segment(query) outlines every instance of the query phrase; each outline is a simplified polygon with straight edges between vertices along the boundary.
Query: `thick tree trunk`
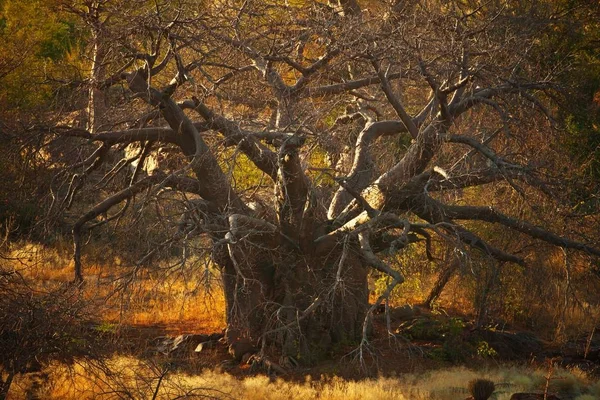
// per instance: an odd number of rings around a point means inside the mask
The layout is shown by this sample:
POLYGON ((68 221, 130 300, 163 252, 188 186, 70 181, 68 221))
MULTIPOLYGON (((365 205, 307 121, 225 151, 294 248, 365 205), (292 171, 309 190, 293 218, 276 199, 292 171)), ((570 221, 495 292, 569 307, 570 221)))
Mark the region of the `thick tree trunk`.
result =
POLYGON ((359 343, 368 306, 367 267, 353 250, 349 244, 345 252, 341 245, 327 257, 318 257, 300 253, 297 249, 282 247, 276 260, 266 256, 266 252, 257 257, 250 255, 251 262, 242 261, 235 257, 226 257, 223 250, 220 255, 227 311, 227 322, 231 340, 242 338, 248 339, 258 347, 264 344, 275 347, 279 351, 304 363, 312 363, 327 356, 335 343, 359 343))

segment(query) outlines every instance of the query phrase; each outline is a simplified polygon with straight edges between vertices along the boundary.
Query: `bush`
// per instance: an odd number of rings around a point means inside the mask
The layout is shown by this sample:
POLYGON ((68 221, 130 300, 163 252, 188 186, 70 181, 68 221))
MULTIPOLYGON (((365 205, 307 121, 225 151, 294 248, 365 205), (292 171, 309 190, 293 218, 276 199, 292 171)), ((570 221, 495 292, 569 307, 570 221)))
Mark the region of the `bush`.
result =
POLYGON ((4 398, 9 390, 13 379, 16 375, 37 372, 52 361, 58 361, 70 365, 76 358, 91 357, 97 358, 99 354, 98 349, 107 347, 97 342, 100 337, 92 328, 90 305, 82 296, 79 289, 71 285, 66 285, 54 290, 43 292, 32 289, 19 273, 0 267, 0 367, 2 371, 0 386, 0 398, 4 398))
POLYGON ((469 382, 469 391, 475 400, 486 400, 494 393, 495 389, 495 385, 492 381, 484 379, 477 379, 469 382))

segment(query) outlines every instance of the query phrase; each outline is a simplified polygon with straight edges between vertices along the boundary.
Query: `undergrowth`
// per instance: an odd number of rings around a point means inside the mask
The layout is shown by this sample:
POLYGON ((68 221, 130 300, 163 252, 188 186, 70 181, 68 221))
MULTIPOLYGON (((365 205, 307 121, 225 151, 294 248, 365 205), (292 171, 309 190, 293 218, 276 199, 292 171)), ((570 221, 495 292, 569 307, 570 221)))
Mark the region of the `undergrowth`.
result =
MULTIPOLYGON (((396 377, 382 377, 357 381, 345 380, 338 377, 322 377, 316 381, 307 377, 303 382, 292 381, 261 375, 242 378, 237 378, 227 373, 214 370, 205 370, 193 375, 169 370, 173 366, 166 364, 162 365, 143 362, 134 358, 121 356, 112 359, 102 365, 82 362, 68 368, 58 364, 46 369, 46 382, 35 394, 46 399, 151 399, 157 392, 156 399, 196 398, 266 400, 305 399, 357 400, 361 399, 434 400, 452 400, 468 397, 469 382, 477 378, 484 378, 496 383, 495 400, 508 400, 513 393, 525 391, 543 391, 547 372, 543 369, 529 369, 521 367, 503 367, 481 371, 476 371, 461 367, 432 371, 422 374, 406 374, 396 377)), ((600 384, 581 371, 557 369, 550 383, 550 391, 566 399, 584 400, 600 398, 600 384)), ((11 394, 10 399, 24 398, 31 383, 28 377, 22 377, 15 385, 15 389, 11 394)))

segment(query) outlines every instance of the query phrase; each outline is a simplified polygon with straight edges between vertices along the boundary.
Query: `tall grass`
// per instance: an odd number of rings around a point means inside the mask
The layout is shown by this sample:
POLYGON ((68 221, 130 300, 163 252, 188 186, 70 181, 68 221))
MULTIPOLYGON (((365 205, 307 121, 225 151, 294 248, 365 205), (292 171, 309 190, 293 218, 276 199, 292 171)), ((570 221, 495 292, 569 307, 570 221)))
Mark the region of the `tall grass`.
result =
MULTIPOLYGON (((470 381, 476 378, 486 378, 496 383, 495 400, 508 400, 513 393, 525 391, 542 391, 545 385, 547 371, 517 367, 499 368, 482 371, 476 371, 461 367, 428 372, 424 374, 407 374, 396 377, 384 377, 355 381, 347 380, 337 377, 322 377, 316 381, 307 377, 304 381, 276 379, 263 375, 240 378, 215 370, 206 370, 193 374, 169 371, 166 365, 145 362, 129 357, 116 357, 101 366, 83 362, 69 368, 55 364, 47 370, 48 380, 36 394, 42 398, 51 399, 151 399, 156 392, 156 399, 197 398, 264 400, 312 399, 351 400, 389 399, 406 400, 454 400, 468 397, 468 386, 470 381)), ((600 398, 600 383, 578 370, 573 371, 558 369, 550 383, 550 391, 568 399, 585 400, 600 398)), ((9 398, 19 399, 26 395, 27 378, 20 378, 21 382, 15 385, 16 389, 9 398)))
MULTIPOLYGON (((218 273, 203 260, 193 260, 184 268, 165 268, 161 265, 136 270, 133 266, 125 265, 118 258, 105 265, 88 261, 85 265, 86 284, 83 293, 89 300, 99 303, 100 318, 107 322, 143 326, 162 326, 171 331, 206 332, 220 331, 225 325, 224 315, 225 303, 222 291, 219 286, 218 273)), ((41 290, 46 290, 67 284, 73 280, 73 266, 69 258, 71 249, 64 244, 50 248, 37 244, 25 242, 13 243, 7 262, 25 278, 32 287, 41 290)))
MULTIPOLYGON (((547 371, 517 367, 475 371, 461 367, 424 373, 355 381, 350 381, 335 377, 326 377, 316 380, 307 379, 303 381, 278 379, 262 376, 239 378, 215 370, 195 371, 191 367, 184 373, 169 365, 122 356, 116 356, 102 364, 83 360, 70 367, 58 364, 47 367, 43 376, 48 376, 42 383, 33 384, 34 376, 18 376, 9 398, 16 399, 26 398, 35 386, 38 398, 51 399, 152 399, 155 394, 157 399, 166 399, 203 397, 221 399, 369 399, 454 400, 468 397, 468 382, 477 378, 489 379, 496 384, 495 400, 509 399, 512 393, 522 391, 543 390, 547 371)), ((102 301, 100 318, 110 322, 149 326, 163 325, 168 331, 213 332, 224 326, 224 301, 222 293, 210 275, 210 266, 197 259, 196 267, 177 270, 161 269, 142 271, 125 286, 119 276, 126 276, 131 267, 114 260, 112 265, 85 263, 88 282, 84 289, 86 296, 102 301)), ((72 279, 72 270, 67 251, 30 244, 15 248, 10 256, 14 261, 14 267, 32 284, 41 288, 64 284, 72 279)), ((582 371, 556 369, 549 389, 570 399, 587 400, 600 397, 600 382, 595 382, 582 371)), ((415 285, 415 293, 423 289, 415 285)))

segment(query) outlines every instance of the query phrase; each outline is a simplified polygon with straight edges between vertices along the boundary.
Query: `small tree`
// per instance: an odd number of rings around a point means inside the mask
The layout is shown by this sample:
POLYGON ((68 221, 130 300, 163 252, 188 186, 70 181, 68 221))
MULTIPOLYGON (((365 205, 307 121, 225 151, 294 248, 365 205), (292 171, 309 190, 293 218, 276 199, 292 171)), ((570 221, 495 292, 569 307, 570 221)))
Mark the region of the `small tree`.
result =
POLYGON ((1 370, 0 399, 6 398, 14 378, 20 374, 38 372, 51 361, 58 361, 69 364, 78 358, 91 357, 98 358, 101 354, 100 348, 106 350, 106 343, 99 347, 98 337, 94 333, 88 302, 84 301, 79 290, 73 287, 66 287, 48 292, 37 291, 28 286, 18 272, 0 267, 0 366, 1 370))

